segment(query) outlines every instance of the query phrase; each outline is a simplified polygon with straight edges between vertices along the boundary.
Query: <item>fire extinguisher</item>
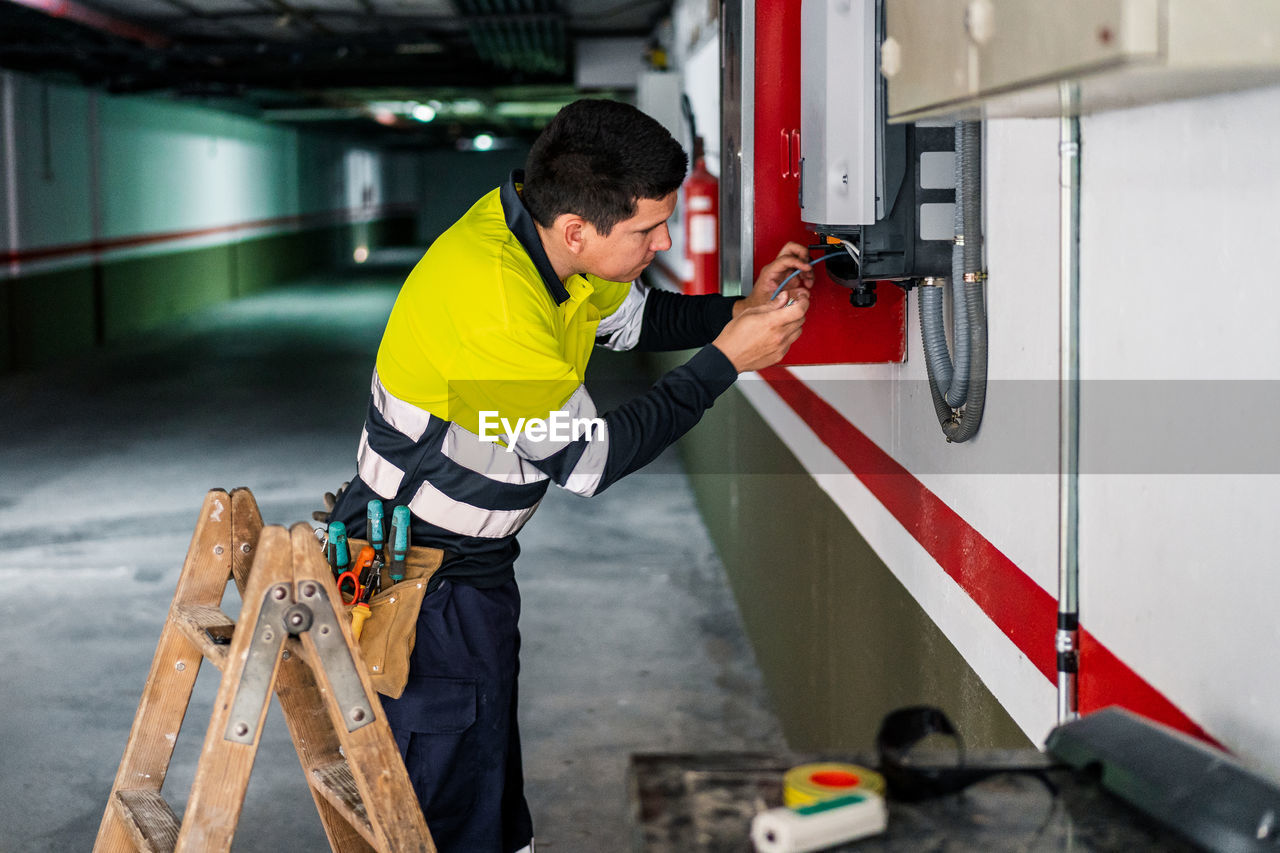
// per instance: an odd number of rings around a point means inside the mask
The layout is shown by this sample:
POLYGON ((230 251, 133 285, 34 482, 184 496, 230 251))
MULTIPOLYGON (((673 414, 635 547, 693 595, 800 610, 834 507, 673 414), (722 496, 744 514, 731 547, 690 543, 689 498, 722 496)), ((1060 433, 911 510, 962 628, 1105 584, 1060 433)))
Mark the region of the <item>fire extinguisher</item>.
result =
POLYGON ((694 142, 694 164, 691 173, 683 185, 684 200, 686 276, 682 284, 683 293, 692 295, 718 293, 720 289, 718 222, 718 180, 706 170, 702 139, 698 136, 690 102, 687 95, 682 97, 682 105, 694 142))
POLYGON ((704 158, 699 153, 695 158, 693 170, 683 185, 685 200, 685 253, 687 261, 688 278, 682 283, 685 294, 698 294, 719 293, 720 287, 718 228, 718 180, 707 171, 704 158))

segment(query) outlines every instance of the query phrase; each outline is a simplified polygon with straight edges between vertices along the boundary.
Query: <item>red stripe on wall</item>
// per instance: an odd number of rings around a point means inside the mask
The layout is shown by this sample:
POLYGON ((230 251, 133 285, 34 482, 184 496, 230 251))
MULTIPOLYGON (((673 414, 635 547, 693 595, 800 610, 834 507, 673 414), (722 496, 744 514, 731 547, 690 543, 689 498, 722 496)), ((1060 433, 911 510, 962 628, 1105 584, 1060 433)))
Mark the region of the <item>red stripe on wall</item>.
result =
MULTIPOLYGON (((1050 682, 1057 683, 1057 666, 1054 642, 1057 623, 1057 601, 960 516, 821 397, 784 367, 774 367, 760 371, 761 376, 922 546, 1050 682)), ((1219 746, 1206 732, 1086 631, 1081 631, 1080 709, 1084 712, 1117 704, 1219 746)))
POLYGON ((1179 709, 1172 702, 1143 679, 1088 632, 1080 629, 1080 650, 1081 670, 1078 684, 1080 709, 1085 712, 1112 705, 1118 705, 1197 737, 1222 749, 1227 749, 1179 709))
POLYGON ((240 231, 283 226, 304 227, 351 221, 362 214, 376 217, 410 213, 417 208, 411 204, 398 204, 369 209, 352 209, 263 219, 197 229, 137 235, 71 244, 0 252, 0 264, 29 263, 36 261, 80 255, 94 255, 109 251, 183 240, 218 234, 228 234, 240 231))

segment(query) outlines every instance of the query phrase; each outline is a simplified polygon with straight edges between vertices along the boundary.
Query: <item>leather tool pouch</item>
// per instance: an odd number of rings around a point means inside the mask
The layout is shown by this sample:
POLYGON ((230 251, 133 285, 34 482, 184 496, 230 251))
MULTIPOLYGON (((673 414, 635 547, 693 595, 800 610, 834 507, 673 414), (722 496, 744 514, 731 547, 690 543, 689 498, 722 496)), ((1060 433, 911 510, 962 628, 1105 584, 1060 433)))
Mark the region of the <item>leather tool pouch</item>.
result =
MULTIPOLYGON (((429 580, 442 563, 444 555, 443 550, 414 546, 407 553, 404 580, 389 586, 388 567, 383 568, 383 589, 369 600, 370 615, 364 624, 358 644, 374 687, 380 693, 394 699, 400 697, 407 683, 410 659, 415 642, 418 618, 429 580)), ((367 543, 353 538, 350 542, 354 553, 367 543)))

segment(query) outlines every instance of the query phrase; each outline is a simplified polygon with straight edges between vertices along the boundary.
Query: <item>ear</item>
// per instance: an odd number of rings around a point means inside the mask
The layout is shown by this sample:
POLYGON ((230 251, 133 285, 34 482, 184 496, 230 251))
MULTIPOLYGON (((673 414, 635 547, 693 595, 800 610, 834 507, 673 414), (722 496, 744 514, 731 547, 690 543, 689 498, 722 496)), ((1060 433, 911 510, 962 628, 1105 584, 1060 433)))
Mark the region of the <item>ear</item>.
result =
POLYGON ((570 253, 577 255, 581 254, 589 237, 587 233, 588 227, 586 222, 579 216, 573 214, 565 213, 557 217, 554 226, 554 231, 560 238, 564 246, 570 253))

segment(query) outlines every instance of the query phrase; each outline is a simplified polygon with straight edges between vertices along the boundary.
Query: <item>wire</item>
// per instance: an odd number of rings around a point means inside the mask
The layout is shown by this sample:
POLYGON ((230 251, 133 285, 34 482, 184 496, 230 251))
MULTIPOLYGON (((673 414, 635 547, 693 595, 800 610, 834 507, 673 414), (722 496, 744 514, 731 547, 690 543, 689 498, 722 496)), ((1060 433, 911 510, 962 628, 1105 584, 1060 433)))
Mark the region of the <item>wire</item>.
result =
MULTIPOLYGON (((771 296, 770 301, 776 298, 790 280, 799 274, 803 270, 797 269, 783 279, 771 296)), ((828 253, 810 261, 811 268, 832 258, 838 256, 838 253, 828 253)), ((855 254, 853 259, 858 260, 855 254)), ((849 251, 848 246, 845 251, 849 251)))

